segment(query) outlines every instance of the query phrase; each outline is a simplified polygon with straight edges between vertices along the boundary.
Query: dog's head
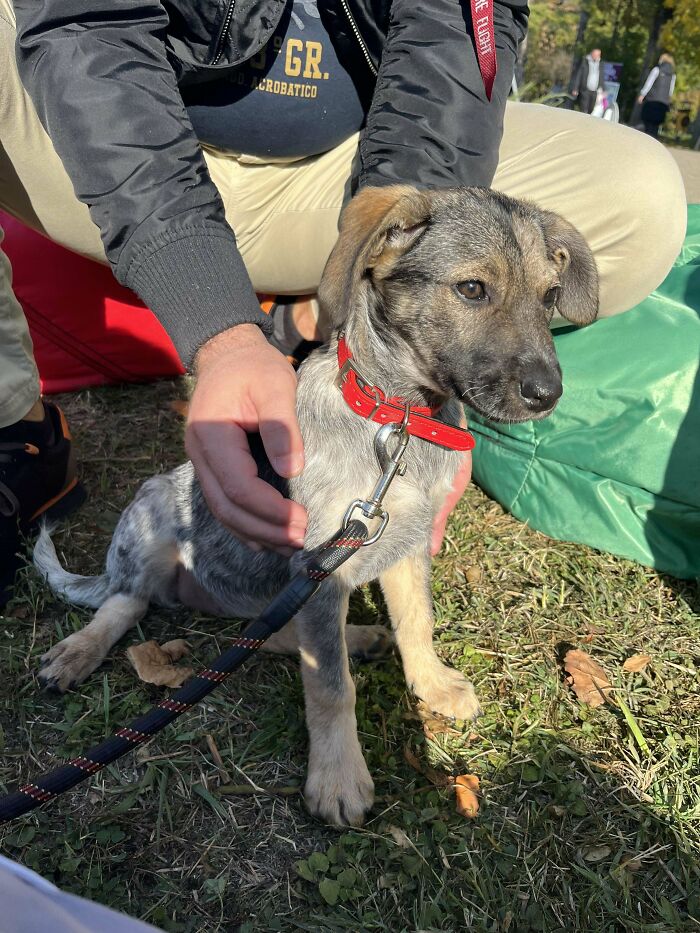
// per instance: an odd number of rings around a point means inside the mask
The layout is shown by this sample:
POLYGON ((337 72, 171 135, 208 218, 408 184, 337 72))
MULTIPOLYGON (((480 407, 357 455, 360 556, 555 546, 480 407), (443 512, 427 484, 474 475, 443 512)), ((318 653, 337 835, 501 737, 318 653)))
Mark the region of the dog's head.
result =
POLYGON ((598 274, 590 248, 576 229, 558 215, 480 187, 423 191, 404 186, 363 189, 344 210, 338 241, 328 261, 318 293, 325 316, 335 328, 343 328, 361 367, 364 354, 388 360, 408 398, 413 387, 424 395, 442 399, 453 394, 492 420, 521 421, 544 417, 552 411, 562 393, 561 375, 549 327, 555 311, 574 324, 588 324, 596 318, 598 303, 598 274))

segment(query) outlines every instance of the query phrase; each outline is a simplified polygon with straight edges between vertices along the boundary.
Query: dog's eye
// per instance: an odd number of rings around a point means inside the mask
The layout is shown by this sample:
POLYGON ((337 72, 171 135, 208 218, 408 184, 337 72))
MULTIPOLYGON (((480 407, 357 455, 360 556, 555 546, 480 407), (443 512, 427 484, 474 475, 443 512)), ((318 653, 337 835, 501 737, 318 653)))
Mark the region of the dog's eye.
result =
POLYGON ((560 286, 555 286, 547 290, 542 301, 547 309, 551 309, 555 307, 559 298, 560 292, 560 286))
POLYGON ((467 281, 460 283, 456 286, 457 291, 465 298, 472 300, 482 300, 486 299, 486 291, 482 282, 475 280, 467 280, 467 281))

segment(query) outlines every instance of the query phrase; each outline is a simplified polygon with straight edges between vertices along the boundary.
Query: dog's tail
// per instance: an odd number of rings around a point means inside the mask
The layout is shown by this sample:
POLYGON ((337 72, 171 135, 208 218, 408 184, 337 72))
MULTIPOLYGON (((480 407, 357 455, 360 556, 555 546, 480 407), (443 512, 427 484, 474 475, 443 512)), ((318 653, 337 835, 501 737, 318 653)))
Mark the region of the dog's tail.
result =
POLYGON ((39 536, 35 544, 33 554, 33 562, 52 590, 74 604, 98 609, 103 604, 109 594, 109 575, 105 573, 97 576, 84 576, 68 572, 60 563, 48 528, 42 524, 39 536))

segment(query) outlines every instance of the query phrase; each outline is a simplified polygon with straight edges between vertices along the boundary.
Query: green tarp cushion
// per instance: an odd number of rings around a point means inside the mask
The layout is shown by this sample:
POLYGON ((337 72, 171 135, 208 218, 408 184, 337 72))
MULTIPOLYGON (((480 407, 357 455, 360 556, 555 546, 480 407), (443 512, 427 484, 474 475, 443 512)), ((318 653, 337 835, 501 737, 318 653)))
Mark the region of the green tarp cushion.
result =
POLYGON ((681 578, 700 577, 700 205, 690 205, 685 246, 665 281, 649 298, 630 311, 579 330, 565 329, 554 336, 563 374, 564 394, 554 414, 544 421, 517 425, 495 425, 467 412, 477 444, 474 454, 474 481, 516 517, 553 538, 577 542, 634 560, 681 578))

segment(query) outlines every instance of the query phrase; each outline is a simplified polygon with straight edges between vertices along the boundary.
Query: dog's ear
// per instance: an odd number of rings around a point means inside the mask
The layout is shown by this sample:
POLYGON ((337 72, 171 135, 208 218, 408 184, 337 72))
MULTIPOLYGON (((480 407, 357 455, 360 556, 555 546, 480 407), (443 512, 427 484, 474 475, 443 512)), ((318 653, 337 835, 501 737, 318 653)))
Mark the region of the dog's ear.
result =
POLYGON ((363 281, 380 282, 393 268, 397 260, 415 244, 426 229, 430 216, 430 195, 410 186, 397 185, 384 187, 362 189, 346 207, 341 217, 339 237, 326 265, 318 293, 318 297, 326 317, 336 327, 341 326, 347 318, 352 302, 357 300, 363 281))
POLYGON ((559 270, 561 290, 557 308, 562 317, 578 325, 590 324, 597 318, 599 299, 599 283, 597 266, 591 250, 584 238, 574 226, 555 213, 540 210, 540 220, 542 224, 548 254, 559 270))

